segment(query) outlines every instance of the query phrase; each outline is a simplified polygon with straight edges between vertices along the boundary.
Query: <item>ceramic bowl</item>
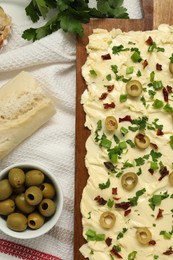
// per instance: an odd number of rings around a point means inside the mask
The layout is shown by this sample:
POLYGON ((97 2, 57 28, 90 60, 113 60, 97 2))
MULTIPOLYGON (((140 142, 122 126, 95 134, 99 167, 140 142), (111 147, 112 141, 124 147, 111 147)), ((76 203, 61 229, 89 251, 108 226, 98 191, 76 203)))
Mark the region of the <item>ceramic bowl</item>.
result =
POLYGON ((17 167, 23 169, 24 171, 25 172, 29 170, 35 169, 39 170, 43 172, 45 176, 45 179, 52 183, 55 187, 56 193, 54 200, 56 205, 56 210, 53 216, 46 218, 46 220, 44 224, 38 229, 32 229, 28 228, 25 230, 20 232, 12 230, 7 227, 6 221, 6 217, 0 215, 0 230, 6 234, 12 237, 22 239, 32 239, 40 236, 46 233, 55 226, 61 214, 63 206, 63 195, 61 187, 57 177, 56 177, 52 174, 50 170, 38 165, 39 164, 25 163, 17 163, 19 164, 14 164, 4 169, 0 172, 0 180, 5 179, 3 178, 8 178, 8 173, 10 169, 17 167))

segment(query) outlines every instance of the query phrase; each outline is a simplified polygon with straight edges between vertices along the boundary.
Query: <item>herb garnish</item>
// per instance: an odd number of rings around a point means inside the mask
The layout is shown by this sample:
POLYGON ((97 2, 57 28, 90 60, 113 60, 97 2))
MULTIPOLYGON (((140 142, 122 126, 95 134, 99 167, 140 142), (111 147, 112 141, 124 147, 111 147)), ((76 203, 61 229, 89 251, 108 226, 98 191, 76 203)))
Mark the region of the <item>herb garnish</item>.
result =
POLYGON ((83 23, 88 23, 91 18, 128 18, 127 9, 123 7, 123 0, 97 0, 97 8, 89 8, 89 1, 83 0, 77 1, 79 0, 63 0, 59 1, 55 0, 31 0, 29 4, 25 9, 26 13, 31 19, 33 22, 37 22, 40 18, 40 17, 47 18, 50 13, 51 9, 55 9, 54 10, 55 15, 48 20, 44 25, 38 28, 31 28, 24 31, 22 37, 25 39, 34 41, 42 38, 60 29, 66 32, 70 32, 75 33, 81 37, 83 36, 83 23))
POLYGON ((169 197, 169 194, 166 192, 162 193, 164 194, 157 194, 159 195, 155 194, 147 201, 149 201, 149 205, 153 211, 154 209, 155 211, 155 207, 161 204, 162 200, 163 200, 169 197))
POLYGON ((105 234, 97 234, 96 231, 90 229, 89 228, 85 234, 87 236, 87 240, 90 241, 104 241, 105 239, 105 234))
POLYGON ((128 229, 127 228, 123 228, 121 232, 119 232, 117 236, 117 240, 118 240, 123 237, 125 233, 126 233, 128 229))
POLYGON ((110 179, 108 179, 106 183, 101 183, 98 185, 101 190, 105 189, 110 187, 110 179))

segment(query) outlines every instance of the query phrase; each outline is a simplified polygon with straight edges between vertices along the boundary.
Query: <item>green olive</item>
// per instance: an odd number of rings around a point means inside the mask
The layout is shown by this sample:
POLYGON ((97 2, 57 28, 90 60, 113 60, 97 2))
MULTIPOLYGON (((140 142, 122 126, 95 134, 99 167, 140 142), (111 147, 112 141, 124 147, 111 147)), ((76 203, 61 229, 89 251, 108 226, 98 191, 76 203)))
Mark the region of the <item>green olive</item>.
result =
POLYGON ((8 228, 9 228, 15 231, 24 231, 27 227, 27 219, 23 214, 19 213, 14 213, 10 214, 7 218, 7 224, 8 228))
POLYGON ((55 202, 53 200, 49 199, 43 199, 39 206, 39 210, 41 214, 42 215, 46 217, 50 217, 51 216, 55 213, 56 207, 55 202))
POLYGON ((109 211, 105 211, 107 212, 102 213, 100 217, 100 223, 101 227, 106 228, 104 229, 109 229, 113 227, 115 223, 116 219, 115 215, 111 212, 109 211))
POLYGON ((25 192, 25 196, 26 200, 29 205, 33 205, 33 206, 37 205, 42 201, 43 195, 43 194, 39 187, 35 186, 30 186, 25 192))
POLYGON ((135 188, 138 182, 138 176, 133 172, 128 172, 126 173, 122 176, 121 181, 122 187, 128 191, 130 191, 135 188))
POLYGON ((14 213, 15 208, 15 204, 13 200, 11 199, 5 199, 7 200, 0 201, 0 215, 8 215, 12 213, 13 211, 14 213))
POLYGON ((149 137, 144 134, 139 133, 139 134, 136 135, 134 140, 137 147, 141 149, 145 149, 148 148, 149 144, 150 146, 150 141, 149 137))
POLYGON ((152 235, 150 231, 147 227, 141 227, 137 229, 136 234, 137 239, 139 243, 144 245, 148 244, 151 240, 152 239, 152 235))
POLYGON ((13 191, 15 194, 19 194, 24 192, 25 190, 25 186, 23 185, 19 186, 21 187, 15 188, 13 186, 13 191))
POLYGON ((169 67, 169 71, 173 74, 173 63, 171 62, 170 61, 169 67))
POLYGON ((44 176, 43 172, 42 172, 39 170, 30 170, 32 171, 28 171, 26 174, 26 181, 25 179, 26 186, 38 186, 42 184, 44 180, 44 176))
POLYGON ((169 182, 172 187, 173 185, 173 173, 172 171, 169 175, 169 182))
POLYGON ((15 200, 16 205, 19 210, 23 213, 28 214, 34 211, 35 207, 31 205, 28 204, 26 200, 25 195, 26 194, 22 193, 18 195, 17 196, 15 200))
POLYGON ((34 213, 29 214, 28 219, 28 226, 32 229, 37 229, 41 227, 44 223, 45 219, 42 215, 36 212, 32 212, 34 213))
POLYGON ((25 180, 25 174, 23 170, 19 168, 14 168, 10 170, 8 176, 9 181, 12 187, 17 188, 21 187, 24 184, 25 180))
POLYGON ((113 116, 108 116, 107 118, 106 116, 105 122, 105 126, 108 131, 113 132, 118 128, 118 123, 115 117, 113 116))
POLYGON ((137 97, 141 95, 142 91, 142 84, 137 80, 132 80, 128 82, 127 82, 126 86, 126 90, 127 94, 133 97, 137 97))
POLYGON ((40 187, 41 191, 42 189, 43 197, 46 198, 53 199, 56 193, 54 186, 50 183, 43 183, 40 187))
POLYGON ((9 198, 12 193, 12 188, 10 184, 8 179, 4 179, 0 181, 0 201, 9 198))

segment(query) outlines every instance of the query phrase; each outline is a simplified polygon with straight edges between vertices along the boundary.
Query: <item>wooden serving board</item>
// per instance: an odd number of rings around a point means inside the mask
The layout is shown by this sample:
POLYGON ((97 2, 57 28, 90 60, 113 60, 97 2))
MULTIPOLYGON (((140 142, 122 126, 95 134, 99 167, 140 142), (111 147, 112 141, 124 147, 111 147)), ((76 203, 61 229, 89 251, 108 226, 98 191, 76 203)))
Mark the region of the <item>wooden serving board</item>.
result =
POLYGON ((81 74, 81 68, 85 62, 87 57, 86 49, 85 49, 88 42, 88 37, 92 32, 94 28, 103 28, 108 30, 112 30, 114 28, 119 28, 124 31, 128 31, 132 30, 136 31, 140 30, 142 31, 146 30, 150 30, 158 28, 158 25, 162 23, 167 23, 173 26, 173 0, 141 0, 141 7, 143 11, 143 19, 91 19, 90 23, 84 25, 84 37, 81 39, 77 38, 76 59, 76 142, 75 165, 75 201, 74 224, 74 260, 84 260, 84 258, 79 251, 79 248, 86 242, 83 237, 82 218, 80 211, 80 205, 82 194, 83 189, 86 185, 88 177, 87 171, 85 167, 85 154, 86 156, 85 144, 86 140, 90 133, 89 130, 84 127, 85 119, 85 115, 83 107, 80 103, 82 94, 86 88, 86 85, 83 78, 81 74))

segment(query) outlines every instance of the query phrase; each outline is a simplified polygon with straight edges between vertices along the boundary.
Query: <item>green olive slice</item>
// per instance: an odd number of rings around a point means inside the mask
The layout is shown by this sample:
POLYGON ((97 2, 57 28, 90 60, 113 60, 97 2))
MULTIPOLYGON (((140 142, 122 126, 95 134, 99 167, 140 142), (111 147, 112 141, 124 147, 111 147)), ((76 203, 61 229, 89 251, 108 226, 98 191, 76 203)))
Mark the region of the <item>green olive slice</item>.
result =
POLYGON ((135 136, 134 140, 137 147, 141 149, 145 149, 149 147, 148 146, 150 145, 150 140, 148 136, 144 134, 140 133, 139 133, 135 136))
POLYGON ((121 181, 122 187, 128 191, 130 191, 135 188, 138 182, 138 176, 133 172, 128 172, 126 173, 122 176, 121 181))
POLYGON ((137 80, 132 80, 128 82, 127 82, 126 86, 126 90, 127 94, 133 97, 137 97, 141 95, 142 91, 142 84, 137 80))
POLYGON ((115 117, 113 116, 108 116, 107 118, 106 116, 105 122, 105 126, 107 130, 111 132, 115 131, 118 127, 118 123, 115 117))
POLYGON ((172 171, 169 175, 169 182, 172 187, 173 185, 173 173, 172 171))
POLYGON ((173 63, 171 62, 170 61, 169 67, 169 71, 173 74, 173 63))
POLYGON ((102 213, 100 217, 100 223, 101 227, 106 228, 104 229, 109 229, 113 227, 115 223, 116 219, 115 215, 111 212, 109 211, 105 211, 107 212, 102 213))
POLYGON ((136 237, 139 243, 144 245, 148 244, 151 240, 152 239, 152 235, 150 231, 147 227, 141 227, 137 229, 136 233, 136 237))

